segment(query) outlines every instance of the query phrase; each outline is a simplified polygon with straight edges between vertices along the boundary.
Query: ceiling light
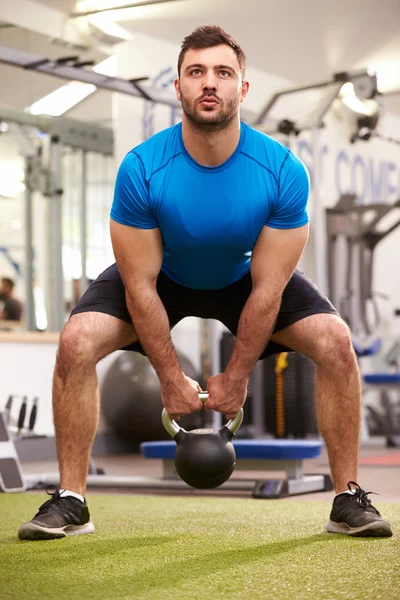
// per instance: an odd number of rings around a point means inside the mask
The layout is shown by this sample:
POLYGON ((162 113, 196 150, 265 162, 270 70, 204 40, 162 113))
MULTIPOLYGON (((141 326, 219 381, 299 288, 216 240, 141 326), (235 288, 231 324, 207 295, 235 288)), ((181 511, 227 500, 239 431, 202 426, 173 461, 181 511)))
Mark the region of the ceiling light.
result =
POLYGON ((31 105, 28 110, 32 114, 36 115, 41 114, 53 116, 60 116, 91 94, 97 89, 95 85, 72 81, 44 97, 31 105))
MULTIPOLYGON (((36 115, 43 114, 53 116, 59 116, 69 110, 98 89, 95 85, 76 81, 72 81, 67 84, 59 88, 31 105, 26 111, 36 115)), ((105 59, 93 67, 93 71, 110 76, 115 76, 117 73, 117 56, 110 56, 105 59)))
POLYGON ((22 229, 21 228, 22 225, 20 220, 14 219, 11 222, 11 227, 16 230, 22 229))
POLYGON ((374 99, 362 99, 357 96, 355 90, 354 84, 351 82, 346 82, 341 88, 339 94, 343 103, 349 108, 356 113, 367 116, 372 116, 376 114, 378 107, 378 102, 374 99))
POLYGON ((349 82, 344 83, 340 90, 340 94, 342 97, 355 96, 355 92, 353 83, 349 81, 349 82))
POLYGON ((377 104, 375 100, 362 100, 354 96, 344 96, 341 101, 352 110, 357 113, 362 115, 369 116, 373 116, 377 111, 377 104))
POLYGON ((9 125, 5 122, 0 122, 0 133, 4 133, 8 131, 9 129, 9 125))

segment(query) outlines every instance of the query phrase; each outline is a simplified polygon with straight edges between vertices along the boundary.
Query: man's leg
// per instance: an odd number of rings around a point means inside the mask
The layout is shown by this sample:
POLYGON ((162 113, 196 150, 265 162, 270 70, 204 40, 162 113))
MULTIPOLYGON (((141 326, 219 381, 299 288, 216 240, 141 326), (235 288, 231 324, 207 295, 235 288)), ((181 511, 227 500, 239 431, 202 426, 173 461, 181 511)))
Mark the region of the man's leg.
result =
POLYGON ((132 326, 119 319, 104 313, 86 312, 72 316, 61 334, 53 382, 53 409, 61 488, 70 490, 84 496, 92 446, 98 425, 100 404, 96 368, 98 361, 112 352, 136 341, 137 337, 132 326))
POLYGON ((315 390, 317 419, 320 431, 325 441, 336 492, 327 528, 328 532, 345 534, 360 537, 387 537, 392 535, 392 530, 390 525, 372 504, 367 493, 357 483, 357 469, 360 440, 361 412, 361 389, 359 369, 352 346, 350 332, 346 324, 338 316, 331 314, 314 314, 303 319, 274 334, 272 340, 303 354, 315 362, 317 369, 315 390), (356 482, 350 494, 348 488, 348 482, 356 482))
POLYGON ((345 323, 339 317, 329 314, 316 314, 297 322, 273 335, 271 339, 304 355, 315 363, 317 368, 315 387, 315 397, 318 426, 327 448, 330 466, 336 493, 346 490, 349 481, 357 481, 357 466, 359 453, 361 418, 361 388, 358 364, 352 346, 350 331, 345 323))
POLYGON ((53 408, 57 450, 60 470, 61 488, 49 492, 51 499, 43 504, 32 520, 21 525, 18 534, 19 538, 25 540, 41 540, 59 538, 69 535, 92 533, 94 528, 84 495, 91 451, 99 419, 99 397, 96 367, 98 361, 113 351, 129 345, 137 340, 133 326, 116 317, 101 312, 84 312, 72 316, 61 333, 53 383, 53 408))

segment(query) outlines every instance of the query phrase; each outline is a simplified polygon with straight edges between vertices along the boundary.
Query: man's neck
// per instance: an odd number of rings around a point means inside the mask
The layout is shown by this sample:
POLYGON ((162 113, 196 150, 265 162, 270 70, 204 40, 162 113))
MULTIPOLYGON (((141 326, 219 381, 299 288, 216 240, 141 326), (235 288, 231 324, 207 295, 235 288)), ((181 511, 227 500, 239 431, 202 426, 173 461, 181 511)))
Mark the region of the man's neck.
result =
POLYGON ((239 115, 224 129, 215 131, 198 128, 192 124, 185 118, 183 118, 182 125, 182 137, 184 145, 187 151, 195 161, 204 166, 213 167, 221 165, 233 154, 237 147, 240 139, 240 121, 239 115))

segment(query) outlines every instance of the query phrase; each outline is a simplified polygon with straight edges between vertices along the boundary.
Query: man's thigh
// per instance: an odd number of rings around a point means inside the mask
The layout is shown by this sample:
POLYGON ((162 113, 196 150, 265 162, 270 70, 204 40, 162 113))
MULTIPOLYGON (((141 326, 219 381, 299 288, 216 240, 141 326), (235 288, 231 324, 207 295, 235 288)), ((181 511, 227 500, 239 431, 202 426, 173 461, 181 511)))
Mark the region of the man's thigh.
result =
POLYGON ((274 334, 271 338, 271 343, 277 344, 290 350, 301 353, 308 358, 317 362, 324 339, 338 328, 344 327, 343 321, 340 317, 334 314, 324 313, 317 313, 306 317, 292 324, 286 328, 274 334))
POLYGON ((264 358, 274 353, 293 350, 304 354, 310 357, 312 341, 317 339, 318 331, 323 330, 324 324, 332 319, 340 319, 338 312, 330 301, 314 283, 300 271, 295 271, 283 292, 281 304, 271 339, 261 357, 264 358))
MULTIPOLYGON (((99 275, 90 285, 71 312, 71 317, 85 313, 99 313, 113 317, 126 324, 134 330, 134 328, 127 305, 125 288, 116 264, 114 263, 99 275)), ((168 282, 166 277, 160 274, 157 285, 157 289, 164 304, 168 317, 171 329, 186 315, 175 305, 180 306, 179 301, 179 295, 173 287, 173 282, 168 282)), ((122 347, 122 349, 135 351, 145 354, 144 350, 138 340, 122 347)), ((136 333, 134 336, 137 339, 136 333)))

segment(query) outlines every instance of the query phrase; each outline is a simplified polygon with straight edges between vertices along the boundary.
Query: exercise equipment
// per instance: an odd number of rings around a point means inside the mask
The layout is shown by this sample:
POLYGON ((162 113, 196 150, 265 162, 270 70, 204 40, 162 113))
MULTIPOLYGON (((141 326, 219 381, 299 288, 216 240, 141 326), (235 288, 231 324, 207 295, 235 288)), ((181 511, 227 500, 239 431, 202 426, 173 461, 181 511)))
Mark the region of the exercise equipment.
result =
MULTIPOLYGON (((166 430, 176 442, 176 450, 174 460, 176 470, 181 479, 194 488, 203 489, 209 489, 218 487, 228 480, 234 469, 236 461, 235 451, 231 441, 243 419, 243 409, 232 419, 218 430, 209 428, 198 429, 187 431, 179 426, 170 416, 164 407, 162 414, 162 422, 166 430)), ((199 393, 199 399, 204 403, 208 398, 208 392, 199 393)))
POLYGON ((14 441, 10 437, 5 416, 4 413, 0 412, 0 489, 4 492, 20 492, 26 490, 26 484, 19 458, 16 451, 14 441))
POLYGON ((326 210, 326 216, 328 243, 328 257, 329 297, 351 329, 357 335, 371 335, 381 320, 376 299, 378 296, 386 297, 373 290, 373 282, 374 252, 378 243, 400 226, 400 218, 384 230, 380 229, 382 220, 393 210, 400 207, 400 198, 392 204, 369 204, 363 205, 359 203, 356 195, 348 194, 340 197, 335 206, 326 210))
MULTIPOLYGON (((266 499, 276 499, 294 495, 334 490, 330 474, 304 474, 303 460, 319 457, 323 446, 322 440, 246 440, 234 439, 233 444, 236 456, 235 471, 257 471, 256 477, 237 477, 233 474, 230 479, 217 488, 213 493, 225 492, 236 494, 246 492, 255 498, 266 499), (268 472, 284 472, 284 478, 268 478, 268 472)), ((178 476, 174 462, 176 443, 172 440, 167 441, 143 442, 140 446, 141 453, 144 458, 162 460, 163 470, 163 477, 137 476, 121 476, 102 474, 89 474, 87 478, 87 488, 108 488, 174 491, 184 492, 192 489, 178 476)), ((43 474, 25 475, 24 479, 27 489, 44 489, 49 485, 59 486, 59 473, 45 473, 43 474)))
POLYGON ((374 435, 382 435, 386 437, 386 443, 387 447, 400 447, 400 399, 395 404, 390 397, 390 392, 400 392, 400 372, 396 373, 372 373, 363 375, 363 391, 364 397, 368 392, 373 391, 379 392, 380 396, 382 412, 372 406, 365 404, 365 408, 367 412, 366 418, 368 425, 368 437, 374 435))
MULTIPOLYGON (((161 422, 160 415, 163 408, 160 385, 157 375, 148 358, 138 353, 130 352, 122 352, 110 366, 101 385, 100 393, 102 413, 111 430, 121 439, 138 442, 167 439, 168 436, 161 422)), ((182 353, 178 351, 178 358, 184 374, 197 381, 198 377, 192 362, 182 353)), ((188 429, 203 427, 203 418, 201 413, 195 413, 181 418, 182 426, 188 429)))
MULTIPOLYGON (((318 431, 314 398, 315 364, 300 353, 292 352, 283 352, 266 358, 262 361, 258 361, 250 377, 246 402, 244 406, 244 419, 240 429, 237 433, 237 437, 242 439, 257 438, 272 435, 277 438, 290 438, 305 439, 310 435, 318 435, 318 431)), ((220 341, 220 372, 224 370, 229 361, 235 342, 235 338, 231 332, 223 332, 220 341)))
MULTIPOLYGON (((324 443, 320 440, 248 440, 234 439, 232 443, 236 454, 236 459, 235 471, 257 471, 257 476, 253 478, 239 478, 234 475, 217 489, 224 491, 226 490, 234 492, 249 491, 254 498, 271 499, 320 491, 331 491, 333 487, 331 478, 329 474, 321 474, 305 475, 303 469, 303 460, 319 457, 324 443), (284 471, 284 478, 271 479, 267 475, 267 471, 284 471)), ((186 487, 185 483, 179 480, 174 464, 176 445, 173 441, 162 441, 158 442, 143 442, 140 447, 142 456, 147 459, 161 459, 163 466, 163 477, 157 479, 153 478, 149 487, 177 489, 186 487)))
MULTIPOLYGON (((387 372, 367 373, 362 376, 363 407, 362 426, 362 441, 366 442, 373 436, 386 436, 386 447, 400 447, 400 396, 396 404, 393 402, 390 396, 392 392, 400 393, 400 373, 398 370, 398 363, 400 346, 396 341, 393 346, 387 354, 385 359, 390 368, 396 367, 397 372, 387 372), (380 393, 380 406, 372 406, 366 402, 366 396, 371 391, 380 393)), ((382 343, 382 339, 378 338, 369 344, 364 346, 353 339, 353 346, 357 357, 373 356, 381 349, 382 343)))
POLYGON ((21 396, 16 394, 11 394, 8 398, 5 407, 4 414, 9 432, 20 437, 28 437, 36 435, 33 432, 36 422, 39 397, 35 395, 32 399, 25 395, 21 396), (14 408, 19 400, 21 401, 17 418, 14 408), (26 419, 29 410, 29 416, 27 421, 26 419))

